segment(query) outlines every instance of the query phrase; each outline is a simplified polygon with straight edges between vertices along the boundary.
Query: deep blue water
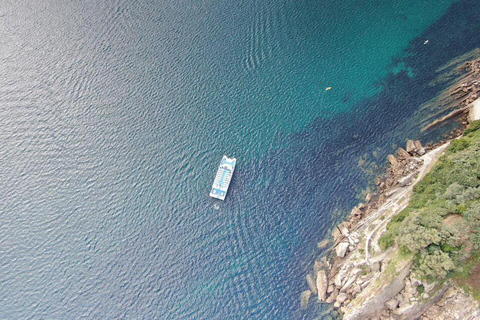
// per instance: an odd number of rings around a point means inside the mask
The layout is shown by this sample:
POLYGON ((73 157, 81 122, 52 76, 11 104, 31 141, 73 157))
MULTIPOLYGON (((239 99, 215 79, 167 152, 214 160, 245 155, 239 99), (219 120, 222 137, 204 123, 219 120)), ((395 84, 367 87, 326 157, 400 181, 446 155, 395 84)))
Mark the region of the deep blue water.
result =
POLYGON ((408 138, 435 139, 442 129, 421 136, 419 108, 449 83, 431 84, 439 67, 480 45, 480 3, 474 0, 400 1, 356 0, 158 1, 40 1, 0 2, 0 199, 0 319, 317 319, 324 307, 313 302, 306 311, 300 310, 299 295, 307 287, 304 278, 318 252, 315 244, 326 237, 334 223, 357 202, 356 198, 370 179, 357 164, 362 157, 382 164, 384 157, 408 138), (207 197, 222 154, 237 157, 237 168, 225 203, 207 197))

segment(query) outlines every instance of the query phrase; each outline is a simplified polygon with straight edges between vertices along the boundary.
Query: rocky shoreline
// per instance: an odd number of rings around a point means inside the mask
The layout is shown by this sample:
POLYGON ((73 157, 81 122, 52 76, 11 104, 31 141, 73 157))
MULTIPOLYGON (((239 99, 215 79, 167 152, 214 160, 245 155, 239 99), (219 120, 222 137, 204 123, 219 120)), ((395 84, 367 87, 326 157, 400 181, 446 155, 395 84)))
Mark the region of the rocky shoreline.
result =
POLYGON ((439 283, 427 283, 416 278, 410 273, 411 259, 402 259, 395 247, 382 251, 379 246, 378 241, 391 218, 403 210, 408 204, 414 185, 424 177, 452 140, 462 135, 463 130, 470 121, 478 120, 480 104, 480 58, 461 65, 467 73, 451 92, 450 96, 459 95, 461 100, 456 109, 441 119, 431 123, 427 129, 440 124, 444 121, 455 119, 461 123, 461 128, 452 130, 441 142, 424 146, 417 140, 408 140, 404 148, 399 148, 394 155, 388 155, 389 166, 386 173, 376 180, 377 192, 366 194, 365 201, 353 208, 347 219, 335 228, 332 233, 332 242, 325 240, 318 244, 319 249, 323 249, 323 256, 314 262, 313 273, 306 275, 306 281, 309 288, 301 293, 301 307, 306 308, 312 295, 316 295, 321 303, 331 304, 345 320, 376 319, 474 319, 480 319, 479 304, 451 282, 439 283))

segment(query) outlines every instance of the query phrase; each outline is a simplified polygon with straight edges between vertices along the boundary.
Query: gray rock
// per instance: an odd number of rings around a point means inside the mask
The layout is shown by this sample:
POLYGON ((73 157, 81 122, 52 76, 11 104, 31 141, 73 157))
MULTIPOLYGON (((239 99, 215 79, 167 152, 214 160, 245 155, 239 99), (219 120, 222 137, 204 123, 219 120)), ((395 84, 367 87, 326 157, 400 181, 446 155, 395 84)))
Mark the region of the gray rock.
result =
POLYGON ((387 157, 387 159, 392 166, 397 166, 398 164, 398 162, 394 155, 389 154, 387 157))
POLYGON ((339 227, 338 227, 342 235, 346 237, 349 235, 349 231, 347 227, 345 225, 341 224, 340 223, 339 227))
POLYGON ((370 266, 371 270, 375 272, 379 272, 380 270, 380 262, 376 262, 374 263, 370 266))
POLYGON ((410 154, 404 149, 400 147, 400 148, 397 149, 396 153, 397 153, 399 157, 407 159, 410 158, 410 154))
POLYGON ((327 247, 330 243, 330 240, 329 239, 325 239, 323 240, 317 244, 317 246, 319 249, 323 249, 327 247))
POLYGON ((410 173, 410 174, 406 176, 399 179, 398 182, 402 187, 409 185, 412 183, 415 173, 410 173))
POLYGON ((361 210, 357 207, 354 207, 351 211, 350 215, 353 216, 361 216, 362 214, 361 210))
POLYGON ((313 269, 314 274, 318 274, 316 273, 324 267, 324 263, 322 261, 318 260, 316 260, 314 264, 313 269))
POLYGON ((478 99, 473 102, 471 107, 469 111, 469 118, 470 122, 472 122, 476 120, 480 120, 480 99, 478 99))
POLYGON ((342 285, 343 281, 342 277, 340 273, 339 273, 335 276, 334 281, 334 283, 336 287, 340 288, 342 285))
POLYGON ((339 292, 338 289, 335 289, 330 295, 327 299, 326 302, 329 303, 333 303, 335 302, 339 292))
POLYGON ((321 302, 326 300, 327 289, 328 285, 328 280, 327 275, 325 270, 319 270, 317 274, 316 285, 318 293, 318 298, 321 302))
POLYGON ((399 304, 398 300, 394 299, 392 299, 386 302, 386 307, 391 310, 395 310, 397 308, 399 304))
POLYGON ((311 295, 313 293, 309 290, 308 290, 301 292, 301 309, 306 309, 311 295))
POLYGON ((338 294, 338 295, 336 299, 336 303, 337 301, 340 305, 341 304, 347 300, 348 299, 348 295, 345 293, 342 293, 338 294))
POLYGON ((433 283, 424 283, 425 292, 430 293, 432 291, 436 284, 436 282, 431 282, 433 283))
POLYGON ((373 194, 369 193, 365 196, 365 200, 367 203, 371 201, 372 197, 372 195, 373 194))
POLYGON ((406 147, 406 151, 411 154, 415 152, 416 151, 415 144, 413 140, 407 140, 406 147))
POLYGON ((354 276, 347 280, 347 281, 343 287, 341 288, 340 292, 345 292, 352 286, 356 279, 356 277, 354 276))
POLYGON ((334 291, 335 287, 331 284, 330 284, 327 289, 327 293, 332 293, 334 291))
POLYGON ((361 286, 357 284, 355 286, 354 284, 353 291, 356 293, 360 293, 362 290, 361 286))
POLYGON ((336 248, 336 253, 338 257, 343 258, 345 255, 347 251, 349 244, 348 242, 342 242, 338 244, 336 248))
POLYGON ((352 307, 349 306, 348 312, 343 317, 344 320, 357 320, 370 319, 380 314, 384 310, 385 304, 387 301, 393 298, 403 289, 405 278, 410 271, 411 264, 409 263, 395 273, 396 275, 394 279, 389 283, 381 287, 375 295, 374 297, 369 297, 370 293, 366 291, 362 291, 356 298, 361 300, 367 298, 364 303, 359 306, 356 305, 352 307))
POLYGON ((316 295, 318 291, 317 290, 316 284, 314 279, 312 275, 307 273, 306 280, 311 292, 316 295))
POLYGON ((395 189, 391 189, 386 192, 385 195, 388 199, 390 197, 401 189, 398 188, 393 188, 395 189))
POLYGON ((419 140, 415 140, 414 142, 415 148, 417 153, 421 156, 425 154, 425 150, 422 145, 420 141, 419 140))

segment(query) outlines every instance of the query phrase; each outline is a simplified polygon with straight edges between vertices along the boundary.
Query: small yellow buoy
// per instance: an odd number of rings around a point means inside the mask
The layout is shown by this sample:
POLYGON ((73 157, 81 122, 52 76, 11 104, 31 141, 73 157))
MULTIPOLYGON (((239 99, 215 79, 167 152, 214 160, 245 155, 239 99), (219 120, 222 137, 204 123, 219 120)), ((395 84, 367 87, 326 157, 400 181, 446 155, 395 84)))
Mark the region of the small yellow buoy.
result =
POLYGON ((332 89, 332 87, 327 87, 326 86, 325 91, 328 91, 332 89))

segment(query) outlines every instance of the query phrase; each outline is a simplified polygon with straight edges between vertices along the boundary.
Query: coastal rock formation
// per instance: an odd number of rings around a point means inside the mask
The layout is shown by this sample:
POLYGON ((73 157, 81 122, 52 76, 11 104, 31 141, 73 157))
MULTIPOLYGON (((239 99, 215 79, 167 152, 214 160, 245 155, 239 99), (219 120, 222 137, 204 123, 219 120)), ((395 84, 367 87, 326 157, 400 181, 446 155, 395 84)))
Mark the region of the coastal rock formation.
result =
MULTIPOLYGON (((366 198, 365 203, 361 203, 352 209, 348 220, 340 224, 333 232, 334 238, 334 253, 329 259, 325 256, 314 264, 314 273, 316 277, 315 290, 318 294, 320 300, 331 304, 343 314, 344 319, 367 319, 377 317, 388 320, 390 316, 398 318, 400 310, 415 313, 415 309, 408 309, 408 305, 414 305, 419 297, 414 296, 416 289, 412 287, 412 283, 419 285, 417 280, 405 279, 409 273, 411 259, 401 260, 396 254, 390 255, 386 252, 382 254, 376 241, 390 219, 377 219, 388 211, 388 218, 402 210, 406 205, 409 193, 412 189, 414 184, 426 174, 430 165, 448 145, 447 144, 426 154, 421 158, 417 158, 400 149, 395 157, 398 163, 395 167, 391 166, 388 170, 387 175, 379 180, 386 186, 378 193, 370 193, 366 198)), ((310 286, 314 276, 310 275, 308 281, 310 286)), ((416 151, 420 145, 416 143, 416 151)), ((429 306, 423 305, 423 309, 429 306)), ((435 293, 426 293, 431 295, 435 293)))
POLYGON ((465 294, 464 290, 454 287, 450 287, 443 295, 440 300, 428 308, 422 315, 421 320, 436 320, 440 319, 449 320, 459 319, 466 320, 471 320, 480 319, 480 311, 478 303, 471 297, 465 294))
POLYGON ((400 270, 395 268, 395 272, 391 275, 384 275, 374 283, 370 284, 373 288, 362 291, 355 299, 356 303, 354 304, 350 304, 346 307, 343 319, 346 320, 358 320, 369 319, 380 315, 384 310, 386 302, 395 297, 404 287, 405 283, 404 284, 405 277, 409 274, 411 265, 408 261, 406 265, 394 266, 397 268, 401 266, 400 270), (392 277, 391 280, 387 278, 392 277))
MULTIPOLYGON (((444 283, 437 282, 427 283, 416 275, 411 273, 411 267, 414 260, 412 255, 400 255, 398 249, 398 241, 384 248, 381 241, 389 238, 380 237, 384 234, 391 219, 407 207, 414 185, 430 171, 434 162, 444 153, 450 142, 423 146, 419 140, 407 140, 406 149, 398 148, 395 155, 388 155, 387 159, 390 164, 385 175, 378 178, 376 182, 378 189, 365 195, 365 203, 361 203, 352 209, 347 221, 342 222, 333 232, 334 242, 332 248, 322 251, 331 255, 322 257, 323 265, 314 269, 316 274, 316 289, 320 300, 332 304, 345 320, 356 320, 367 319, 382 320, 391 319, 422 320, 445 319, 480 319, 480 311, 477 304, 465 295, 457 299, 450 288, 444 283), (455 307, 449 307, 449 304, 468 305, 468 312, 455 307)), ((454 129, 447 138, 452 139, 462 134, 462 130, 454 129)))

